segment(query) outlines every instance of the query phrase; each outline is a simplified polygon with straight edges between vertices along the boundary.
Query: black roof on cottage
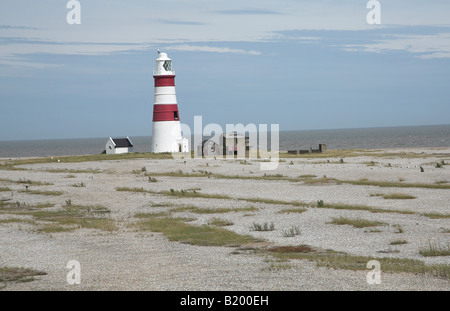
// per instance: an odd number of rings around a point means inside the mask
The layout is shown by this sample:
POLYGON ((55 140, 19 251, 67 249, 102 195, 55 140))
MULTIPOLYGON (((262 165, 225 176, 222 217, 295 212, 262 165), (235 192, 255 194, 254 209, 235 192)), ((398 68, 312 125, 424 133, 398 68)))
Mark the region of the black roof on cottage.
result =
POLYGON ((114 143, 116 148, 133 147, 133 145, 129 139, 128 137, 126 138, 111 138, 114 143))

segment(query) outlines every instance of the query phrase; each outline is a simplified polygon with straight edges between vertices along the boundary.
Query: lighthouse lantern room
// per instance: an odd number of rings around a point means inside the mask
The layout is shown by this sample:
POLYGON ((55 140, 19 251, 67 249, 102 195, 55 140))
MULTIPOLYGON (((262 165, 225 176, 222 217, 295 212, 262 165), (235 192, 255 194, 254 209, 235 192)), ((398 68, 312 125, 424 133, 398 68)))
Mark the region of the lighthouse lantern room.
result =
POLYGON ((180 116, 177 103, 175 88, 175 72, 172 67, 172 60, 168 57, 166 53, 161 53, 158 51, 159 56, 156 60, 156 67, 153 74, 155 84, 153 114, 152 141, 152 152, 156 153, 171 152, 189 152, 189 144, 187 138, 182 138, 180 120, 180 116))

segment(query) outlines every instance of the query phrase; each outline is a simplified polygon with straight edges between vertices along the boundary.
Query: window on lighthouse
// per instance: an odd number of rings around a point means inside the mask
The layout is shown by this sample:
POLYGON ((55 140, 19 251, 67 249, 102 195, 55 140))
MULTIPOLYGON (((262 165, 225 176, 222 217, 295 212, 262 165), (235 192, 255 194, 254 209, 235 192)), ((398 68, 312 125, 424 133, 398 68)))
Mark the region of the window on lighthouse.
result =
POLYGON ((174 111, 174 120, 178 120, 178 111, 174 111))
POLYGON ((167 71, 172 71, 171 61, 165 61, 163 65, 164 69, 167 71))

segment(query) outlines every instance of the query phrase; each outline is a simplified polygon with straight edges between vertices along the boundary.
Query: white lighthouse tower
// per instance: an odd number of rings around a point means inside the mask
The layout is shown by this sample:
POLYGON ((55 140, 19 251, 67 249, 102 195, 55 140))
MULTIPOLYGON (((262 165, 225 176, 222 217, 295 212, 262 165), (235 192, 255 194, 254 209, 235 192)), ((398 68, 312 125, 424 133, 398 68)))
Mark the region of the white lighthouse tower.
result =
POLYGON ((175 88, 175 72, 172 68, 172 62, 166 53, 160 53, 158 49, 159 56, 156 60, 156 68, 153 73, 155 87, 153 113, 152 142, 152 152, 156 153, 171 152, 189 152, 189 143, 186 138, 182 138, 180 120, 180 116, 177 103, 175 88))

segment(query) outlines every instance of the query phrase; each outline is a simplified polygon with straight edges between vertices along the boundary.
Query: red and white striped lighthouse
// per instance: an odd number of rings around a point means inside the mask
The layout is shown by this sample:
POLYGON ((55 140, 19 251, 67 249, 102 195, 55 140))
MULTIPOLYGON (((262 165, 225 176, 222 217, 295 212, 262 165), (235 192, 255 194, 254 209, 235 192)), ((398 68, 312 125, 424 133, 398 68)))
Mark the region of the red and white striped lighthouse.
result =
POLYGON ((153 113, 152 142, 152 152, 156 153, 169 152, 188 152, 189 148, 188 139, 182 138, 180 120, 180 116, 177 103, 175 88, 175 73, 172 68, 172 62, 166 53, 160 53, 158 49, 159 56, 156 60, 156 68, 153 73, 155 87, 153 113))

